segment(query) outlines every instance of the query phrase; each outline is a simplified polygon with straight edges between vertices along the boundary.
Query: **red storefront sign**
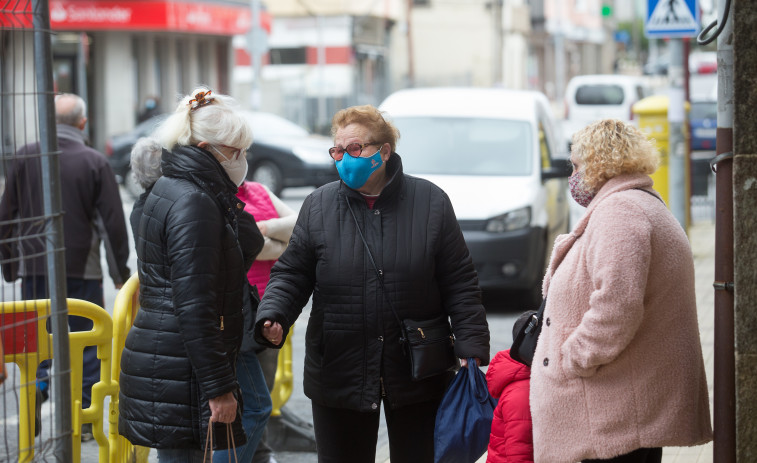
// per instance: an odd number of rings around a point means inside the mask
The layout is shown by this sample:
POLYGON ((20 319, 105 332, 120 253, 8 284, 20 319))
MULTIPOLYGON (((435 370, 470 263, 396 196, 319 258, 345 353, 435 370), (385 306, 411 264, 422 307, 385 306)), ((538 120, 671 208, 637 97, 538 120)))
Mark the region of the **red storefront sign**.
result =
MULTIPOLYGON (((50 22, 52 30, 81 31, 112 30, 185 32, 224 35, 246 34, 251 29, 251 11, 249 5, 206 2, 191 2, 152 0, 121 1, 101 0, 78 1, 74 0, 50 0, 50 22)), ((32 5, 30 0, 0 0, 0 27, 15 28, 32 28, 32 5)), ((271 18, 266 12, 261 12, 261 26, 270 32, 271 18)))

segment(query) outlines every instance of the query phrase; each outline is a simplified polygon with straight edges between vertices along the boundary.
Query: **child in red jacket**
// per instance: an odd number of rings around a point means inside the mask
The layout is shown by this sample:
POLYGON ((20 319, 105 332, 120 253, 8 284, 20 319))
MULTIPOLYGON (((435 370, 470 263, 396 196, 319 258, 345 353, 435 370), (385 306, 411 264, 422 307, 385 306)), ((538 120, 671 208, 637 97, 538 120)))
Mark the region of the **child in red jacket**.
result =
MULTIPOLYGON (((487 463, 534 463, 532 425, 529 402, 530 367, 512 359, 508 348, 497 353, 488 367, 486 377, 489 391, 492 396, 500 399, 495 409, 488 448, 487 463)), ((519 318, 513 329, 514 334, 527 317, 522 317, 523 321, 519 318)))

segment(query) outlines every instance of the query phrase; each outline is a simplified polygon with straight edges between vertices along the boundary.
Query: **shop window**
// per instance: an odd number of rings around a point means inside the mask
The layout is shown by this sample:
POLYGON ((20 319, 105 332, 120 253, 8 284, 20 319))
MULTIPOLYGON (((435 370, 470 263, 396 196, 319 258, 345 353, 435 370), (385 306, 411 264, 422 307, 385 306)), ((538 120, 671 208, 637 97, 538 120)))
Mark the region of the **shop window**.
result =
POLYGON ((270 61, 272 65, 278 65, 307 64, 307 51, 306 47, 297 47, 295 48, 273 48, 269 51, 270 61))

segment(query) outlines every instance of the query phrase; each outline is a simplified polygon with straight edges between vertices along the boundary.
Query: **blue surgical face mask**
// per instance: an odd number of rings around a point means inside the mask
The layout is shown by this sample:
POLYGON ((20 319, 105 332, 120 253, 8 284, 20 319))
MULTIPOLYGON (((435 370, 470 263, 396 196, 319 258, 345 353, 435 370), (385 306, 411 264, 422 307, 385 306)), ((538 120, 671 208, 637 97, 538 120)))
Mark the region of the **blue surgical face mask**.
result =
POLYGON ((345 153, 341 161, 336 161, 336 168, 341 178, 347 186, 353 189, 358 189, 362 187, 373 173, 380 168, 383 163, 379 149, 375 154, 369 157, 353 157, 345 153))

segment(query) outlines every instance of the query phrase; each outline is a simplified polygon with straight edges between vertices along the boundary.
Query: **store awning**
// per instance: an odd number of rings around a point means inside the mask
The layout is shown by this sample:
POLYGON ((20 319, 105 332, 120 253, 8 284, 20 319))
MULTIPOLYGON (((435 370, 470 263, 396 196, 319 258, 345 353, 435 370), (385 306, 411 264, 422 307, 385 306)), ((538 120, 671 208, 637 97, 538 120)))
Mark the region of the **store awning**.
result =
MULTIPOLYGON (((249 33, 252 21, 252 14, 249 4, 245 3, 234 4, 209 1, 202 2, 184 1, 140 0, 131 1, 127 0, 50 0, 50 22, 52 30, 83 31, 116 30, 127 31, 163 31, 197 33, 229 36, 249 33)), ((28 29, 32 27, 32 0, 0 0, 0 27, 28 29)), ((270 33, 271 25, 271 17, 267 12, 261 11, 260 20, 261 26, 270 33)))

